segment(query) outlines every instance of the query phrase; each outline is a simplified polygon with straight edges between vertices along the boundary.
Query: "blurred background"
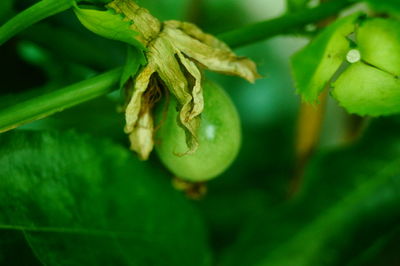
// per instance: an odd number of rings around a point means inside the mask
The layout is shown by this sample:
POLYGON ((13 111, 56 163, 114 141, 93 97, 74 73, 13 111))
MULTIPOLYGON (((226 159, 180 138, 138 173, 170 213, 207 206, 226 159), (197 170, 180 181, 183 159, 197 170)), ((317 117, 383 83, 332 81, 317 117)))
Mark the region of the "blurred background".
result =
MULTIPOLYGON (((324 112, 315 108, 315 112, 324 114, 320 138, 316 138, 312 158, 299 167, 296 147, 299 127, 308 127, 316 118, 312 114, 299 120, 301 100, 295 92, 290 66, 290 57, 310 40, 302 34, 276 37, 235 50, 239 55, 248 56, 256 62, 262 78, 252 85, 238 78, 207 73, 208 78, 220 83, 232 98, 241 116, 243 135, 242 149, 234 164, 223 174, 207 184, 208 191, 206 197, 190 202, 201 212, 208 229, 208 240, 212 248, 215 265, 254 265, 265 260, 265 254, 279 246, 267 259, 277 265, 400 265, 399 241, 400 237, 399 190, 387 191, 384 183, 368 187, 360 192, 357 188, 378 174, 400 155, 400 143, 396 136, 400 129, 400 118, 363 119, 349 115, 328 96, 324 112), (290 194, 293 182, 301 182, 294 195, 290 194), (286 261, 282 257, 300 258, 286 261), (302 264, 305 260, 312 264, 302 264)), ((125 46, 94 35, 81 26, 70 10, 35 25, 0 47, 1 108, 38 94, 57 89, 123 64, 125 55, 125 46)), ((147 8, 161 20, 177 19, 195 22, 205 31, 216 35, 247 24, 279 16, 287 12, 286 1, 280 0, 137 0, 138 4, 147 8)), ((116 110, 121 100, 120 93, 116 92, 80 105, 45 119, 23 126, 24 129, 48 129, 73 130, 111 139, 127 147, 128 143, 123 131, 123 115, 116 110)), ((0 3, 0 24, 36 1, 18 0, 0 3)), ((150 161, 162 169, 154 154, 150 161)), ((393 171, 389 176, 397 176, 400 172, 393 171)), ((399 177, 389 182, 396 182, 398 189, 399 177)))

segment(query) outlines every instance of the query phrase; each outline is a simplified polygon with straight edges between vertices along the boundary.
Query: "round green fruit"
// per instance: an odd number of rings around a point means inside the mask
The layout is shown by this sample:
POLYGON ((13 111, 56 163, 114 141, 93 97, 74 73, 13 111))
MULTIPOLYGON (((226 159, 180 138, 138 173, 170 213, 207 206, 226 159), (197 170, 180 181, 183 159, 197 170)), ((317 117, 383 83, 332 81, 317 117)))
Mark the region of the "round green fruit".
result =
POLYGON ((342 107, 347 108, 347 112, 363 115, 377 116, 382 115, 388 115, 396 113, 400 113, 400 80, 394 76, 369 65, 360 62, 350 65, 349 68, 344 71, 333 85, 333 89, 332 94, 342 107))
POLYGON ((400 113, 400 22, 394 20, 377 18, 362 21, 356 32, 356 38, 357 48, 352 50, 348 54, 348 62, 352 63, 338 78, 333 84, 333 89, 332 94, 344 108, 351 113, 374 116, 387 115, 400 113), (356 60, 349 60, 351 52, 357 52, 356 60))
POLYGON ((361 54, 362 60, 375 67, 383 71, 385 71, 396 76, 400 76, 400 22, 392 19, 374 18, 362 22, 357 31, 357 44, 361 54))
POLYGON ((201 123, 197 133, 199 145, 198 149, 192 154, 180 155, 187 151, 185 132, 177 123, 178 112, 176 100, 172 95, 165 115, 161 107, 156 114, 156 120, 160 124, 160 128, 156 133, 156 151, 164 165, 175 175, 179 178, 193 182, 202 182, 214 178, 225 170, 234 160, 239 150, 241 141, 241 130, 239 117, 234 105, 224 90, 220 87, 213 83, 206 81, 203 85, 204 109, 201 115, 201 123))

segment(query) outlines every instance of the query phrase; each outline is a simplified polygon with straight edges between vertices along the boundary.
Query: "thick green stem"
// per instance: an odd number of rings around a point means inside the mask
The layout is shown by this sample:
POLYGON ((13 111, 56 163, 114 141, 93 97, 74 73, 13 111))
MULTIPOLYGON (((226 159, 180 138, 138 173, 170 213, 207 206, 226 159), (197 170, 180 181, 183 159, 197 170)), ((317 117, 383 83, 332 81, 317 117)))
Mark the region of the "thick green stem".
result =
POLYGON ((1 45, 8 40, 18 33, 37 22, 50 16, 54 15, 63 11, 69 8, 73 5, 74 1, 72 0, 43 0, 30 7, 18 14, 10 20, 0 27, 0 45, 1 45))
POLYGON ((346 7, 355 2, 354 1, 346 0, 337 0, 325 3, 324 3, 314 8, 304 10, 294 13, 287 14, 278 18, 257 23, 245 26, 222 34, 218 36, 218 37, 232 47, 237 47, 246 45, 261 41, 274 36, 287 33, 302 26, 319 21, 325 18, 336 14, 346 7))
POLYGON ((72 85, 20 103, 0 111, 0 132, 4 132, 35 120, 43 118, 57 112, 108 93, 117 88, 122 72, 121 67, 89 79, 77 83, 72 85))

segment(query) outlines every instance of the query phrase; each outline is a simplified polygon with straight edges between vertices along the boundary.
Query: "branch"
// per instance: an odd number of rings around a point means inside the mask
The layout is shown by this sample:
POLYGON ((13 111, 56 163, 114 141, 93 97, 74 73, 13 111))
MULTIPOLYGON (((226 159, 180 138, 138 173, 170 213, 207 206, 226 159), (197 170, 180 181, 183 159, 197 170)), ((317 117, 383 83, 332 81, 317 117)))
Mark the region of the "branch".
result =
POLYGON ((299 12, 287 14, 277 18, 245 26, 222 34, 218 36, 218 37, 230 46, 234 48, 241 46, 247 45, 273 37, 277 35, 288 33, 292 30, 316 22, 340 12, 341 10, 354 3, 354 1, 348 0, 336 0, 330 2, 324 3, 314 8, 301 10, 299 12))
POLYGON ((4 132, 13 129, 26 123, 40 119, 73 106, 111 92, 117 87, 122 71, 120 67, 111 71, 104 73, 93 78, 88 79, 63 88, 22 102, 0 111, 0 132, 4 132))
POLYGON ((74 4, 73 0, 42 0, 23 11, 19 13, 0 27, 0 45, 1 45, 8 40, 20 32, 39 21, 56 14, 66 10, 74 4))

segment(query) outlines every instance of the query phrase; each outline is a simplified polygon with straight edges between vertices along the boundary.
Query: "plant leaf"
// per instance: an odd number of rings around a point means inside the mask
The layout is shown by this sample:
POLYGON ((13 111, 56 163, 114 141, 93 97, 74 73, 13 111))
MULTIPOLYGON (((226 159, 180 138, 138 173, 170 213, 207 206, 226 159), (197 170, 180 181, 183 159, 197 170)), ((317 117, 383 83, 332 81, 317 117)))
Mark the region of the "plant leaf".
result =
POLYGON ((310 0, 288 0, 286 1, 287 7, 289 12, 295 12, 307 7, 308 3, 309 5, 310 0))
POLYGON ((363 141, 350 148, 323 154, 314 159, 305 176, 308 181, 299 198, 286 205, 281 206, 273 210, 269 210, 263 216, 259 217, 244 230, 235 246, 225 256, 224 265, 251 265, 286 266, 319 265, 323 266, 344 265, 382 236, 398 227, 398 222, 400 218, 400 211, 398 207, 400 202, 400 169, 399 165, 400 143, 397 137, 400 131, 398 122, 396 127, 391 123, 387 125, 377 122, 373 131, 365 137, 363 141))
POLYGON ((374 9, 379 12, 387 12, 393 14, 397 16, 400 16, 400 5, 398 0, 387 0, 383 1, 379 0, 363 0, 366 2, 374 9))
POLYGON ((77 5, 74 9, 76 15, 81 23, 89 30, 105 38, 124 42, 129 44, 135 47, 140 50, 146 50, 142 43, 138 39, 139 33, 131 28, 131 22, 123 17, 122 15, 116 14, 113 10, 109 10, 103 11, 91 9, 79 8, 77 5))
POLYGON ((125 84, 130 78, 134 78, 135 77, 137 72, 141 66, 144 66, 147 62, 143 52, 128 45, 127 50, 127 56, 125 66, 124 64, 120 83, 120 88, 122 89, 125 84))
POLYGON ((5 20, 9 19, 10 15, 12 15, 14 12, 13 8, 14 0, 2 0, 0 3, 0 22, 1 24, 5 22, 5 20))
MULTIPOLYGON (((14 131, 0 135, 1 148, 0 153, 0 190, 0 235, 7 229, 13 229, 23 233, 33 252, 44 265, 209 265, 208 251, 205 242, 205 232, 198 215, 179 193, 173 190, 164 174, 149 164, 140 163, 126 150, 110 142, 77 135, 73 133, 14 131)), ((0 237, 0 246, 6 245, 5 239, 0 237)), ((0 264, 10 265, 2 260, 0 264)), ((1 248, 0 254, 5 251, 1 248)))
POLYGON ((308 102, 315 102, 318 96, 326 87, 328 83, 344 61, 347 53, 350 49, 350 41, 345 38, 355 30, 355 22, 358 18, 360 14, 355 14, 350 16, 340 19, 323 30, 311 43, 295 54, 292 58, 292 69, 297 90, 304 100, 308 102))

